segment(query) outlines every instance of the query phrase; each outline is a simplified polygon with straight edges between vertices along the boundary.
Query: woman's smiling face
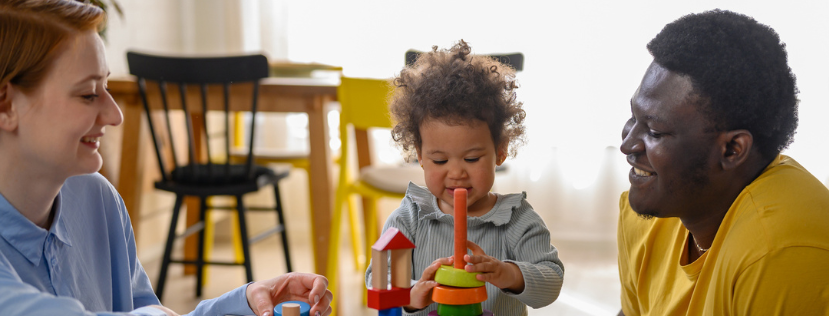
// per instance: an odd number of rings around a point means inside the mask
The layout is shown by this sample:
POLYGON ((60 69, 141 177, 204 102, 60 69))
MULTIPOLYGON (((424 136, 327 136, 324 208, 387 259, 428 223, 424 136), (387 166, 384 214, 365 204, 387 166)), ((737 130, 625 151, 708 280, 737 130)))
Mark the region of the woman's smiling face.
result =
POLYGON ((106 89, 108 72, 103 43, 95 31, 84 31, 70 38, 58 48, 63 51, 57 56, 43 82, 27 93, 17 89, 12 100, 18 119, 16 134, 18 159, 24 164, 37 167, 43 173, 63 178, 75 175, 95 172, 99 170, 103 161, 98 151, 100 139, 104 134, 105 125, 119 125, 123 118, 120 110, 106 89))

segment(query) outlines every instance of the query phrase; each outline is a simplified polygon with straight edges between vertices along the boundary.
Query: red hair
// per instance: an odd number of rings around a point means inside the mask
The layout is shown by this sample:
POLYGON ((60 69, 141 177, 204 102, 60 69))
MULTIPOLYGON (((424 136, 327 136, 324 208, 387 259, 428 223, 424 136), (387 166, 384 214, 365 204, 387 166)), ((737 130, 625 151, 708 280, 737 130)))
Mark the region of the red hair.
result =
POLYGON ((32 90, 39 85, 48 72, 62 45, 66 40, 83 31, 99 30, 106 18, 105 14, 100 8, 79 2, 67 0, 4 0, 0 5, 0 85, 10 82, 24 91, 32 90))

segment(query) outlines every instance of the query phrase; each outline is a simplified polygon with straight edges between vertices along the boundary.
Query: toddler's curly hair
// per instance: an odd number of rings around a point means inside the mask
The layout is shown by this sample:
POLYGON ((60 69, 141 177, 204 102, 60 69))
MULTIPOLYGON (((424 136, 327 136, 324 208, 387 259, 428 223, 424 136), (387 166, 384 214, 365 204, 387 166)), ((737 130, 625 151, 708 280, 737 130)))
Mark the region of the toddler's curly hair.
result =
POLYGON ((522 102, 517 101, 515 90, 518 86, 515 80, 515 70, 491 57, 471 54, 471 48, 465 41, 461 40, 450 49, 440 50, 434 45, 432 51, 421 54, 415 63, 403 69, 393 82, 395 90, 391 99, 390 110, 392 118, 396 123, 392 131, 392 138, 410 156, 423 145, 419 127, 426 119, 437 119, 449 124, 469 124, 478 119, 488 125, 492 139, 497 149, 507 146, 507 156, 515 157, 517 147, 525 143, 524 134, 525 130, 524 121, 526 114, 522 107, 522 102))

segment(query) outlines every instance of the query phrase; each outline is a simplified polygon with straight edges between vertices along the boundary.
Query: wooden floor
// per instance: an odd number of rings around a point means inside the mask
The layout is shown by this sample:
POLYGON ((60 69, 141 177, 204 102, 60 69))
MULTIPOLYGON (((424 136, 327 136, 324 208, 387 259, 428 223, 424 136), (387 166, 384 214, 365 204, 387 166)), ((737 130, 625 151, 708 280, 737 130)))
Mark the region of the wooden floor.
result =
MULTIPOLYGON (((544 165, 534 165, 529 161, 518 161, 510 165, 507 173, 496 175, 496 185, 493 191, 506 193, 526 191, 530 202, 545 221, 552 234, 552 243, 558 248, 565 267, 565 280, 561 294, 557 301, 546 307, 530 311, 529 315, 615 315, 620 306, 615 237, 619 195, 627 186, 627 167, 617 149, 608 148, 597 161, 595 166, 588 166, 574 178, 572 169, 578 166, 563 166, 568 159, 553 159, 544 165), (576 189, 584 186, 584 177, 595 177, 586 188, 576 189)), ((312 272, 311 252, 309 248, 307 178, 303 171, 293 171, 284 184, 283 192, 293 264, 296 271, 312 272)), ((163 193, 154 192, 145 197, 139 245, 139 257, 152 282, 156 283, 166 228, 173 197, 163 193)), ((355 271, 345 226, 341 246, 342 260, 340 264, 341 285, 339 297, 341 315, 376 315, 376 311, 365 308, 361 301, 364 271, 355 271)), ((194 297, 195 276, 182 276, 182 267, 174 265, 169 274, 163 304, 183 314, 192 310, 201 299, 194 297)), ((274 235, 252 246, 254 276, 258 281, 285 273, 281 241, 274 235)), ((245 283, 243 267, 209 267, 203 299, 214 297, 245 283)), ((229 241, 229 221, 218 216, 217 239, 212 258, 232 258, 232 248, 229 241)), ((248 221, 253 231, 265 229, 264 223, 274 223, 274 214, 257 214, 248 221)), ((267 190, 262 195, 252 196, 247 204, 272 202, 267 190)), ((383 218, 397 206, 399 201, 381 202, 383 218)))

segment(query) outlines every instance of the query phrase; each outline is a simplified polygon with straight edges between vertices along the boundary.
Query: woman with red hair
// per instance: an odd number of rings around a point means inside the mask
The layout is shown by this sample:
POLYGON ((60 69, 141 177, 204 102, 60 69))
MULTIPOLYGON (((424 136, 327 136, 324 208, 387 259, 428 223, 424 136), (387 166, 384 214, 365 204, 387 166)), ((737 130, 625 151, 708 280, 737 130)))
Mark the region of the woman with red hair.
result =
MULTIPOLYGON (((103 163, 98 148, 106 127, 119 125, 123 119, 120 109, 106 90, 108 71, 103 44, 97 32, 105 19, 105 13, 97 7, 69 0, 0 0, 0 309, 3 315, 109 315, 120 313, 134 315, 178 315, 160 304, 137 257, 134 237, 128 214, 120 196, 110 183, 97 172, 103 163)), ((260 316, 271 315, 274 305, 287 300, 307 301, 312 305, 311 314, 329 315, 331 295, 324 277, 312 274, 290 273, 273 279, 246 284, 215 299, 202 301, 192 315, 256 314, 260 316)))

